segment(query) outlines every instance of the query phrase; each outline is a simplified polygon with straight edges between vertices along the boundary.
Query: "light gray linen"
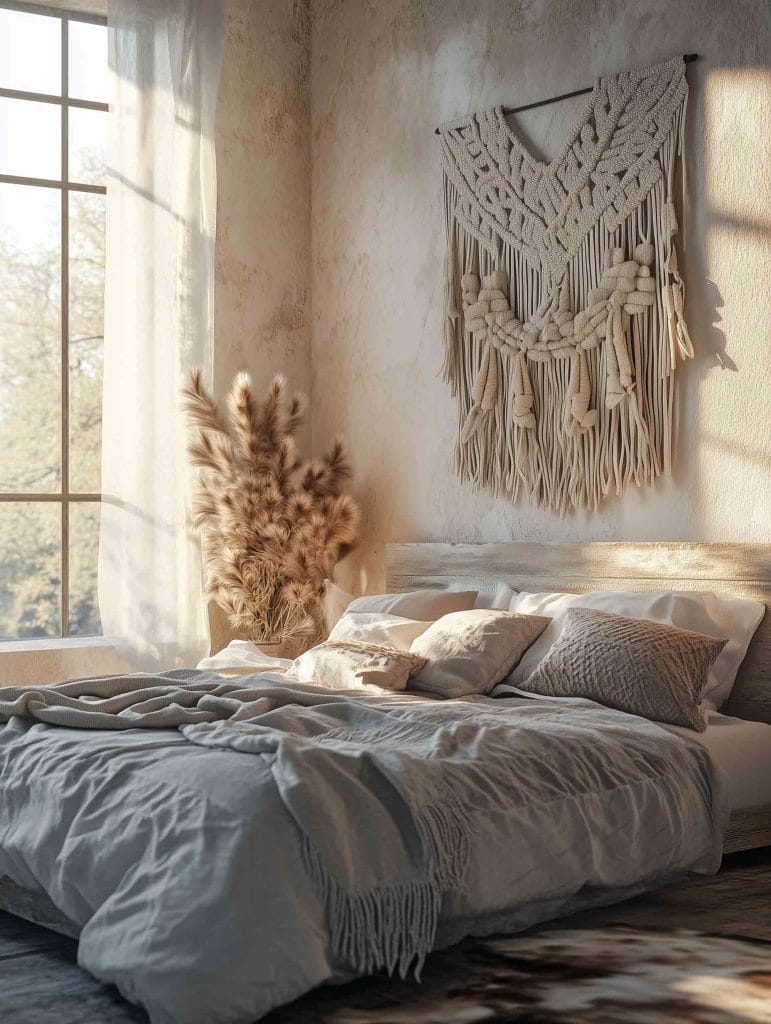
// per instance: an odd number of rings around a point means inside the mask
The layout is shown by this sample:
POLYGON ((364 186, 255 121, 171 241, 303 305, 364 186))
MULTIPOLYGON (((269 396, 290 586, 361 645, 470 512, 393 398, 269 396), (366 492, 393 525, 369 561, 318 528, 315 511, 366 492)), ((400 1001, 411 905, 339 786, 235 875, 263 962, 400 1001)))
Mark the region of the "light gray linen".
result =
POLYGON ((0 873, 31 889, 43 889, 64 913, 81 925, 80 964, 148 1008, 154 1024, 245 1024, 339 972, 368 970, 382 962, 402 967, 429 946, 505 928, 517 929, 585 904, 614 900, 691 872, 716 871, 728 812, 726 779, 703 748, 649 722, 580 700, 468 698, 444 702, 400 694, 355 698, 266 675, 230 682, 200 673, 173 673, 158 677, 126 677, 103 684, 111 705, 83 705, 82 694, 100 689, 93 681, 80 693, 40 687, 36 695, 0 691, 0 708, 24 712, 0 729, 0 873), (37 719, 77 715, 82 728, 58 729, 37 719), (172 715, 183 733, 163 728, 172 715), (385 912, 388 928, 376 927, 385 912))

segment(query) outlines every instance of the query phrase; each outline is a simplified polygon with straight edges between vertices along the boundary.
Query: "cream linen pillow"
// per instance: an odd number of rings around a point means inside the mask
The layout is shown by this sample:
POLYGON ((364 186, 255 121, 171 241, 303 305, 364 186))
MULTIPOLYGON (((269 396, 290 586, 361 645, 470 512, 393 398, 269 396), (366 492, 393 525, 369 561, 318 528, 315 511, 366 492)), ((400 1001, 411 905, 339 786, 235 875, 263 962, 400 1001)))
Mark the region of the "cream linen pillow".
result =
POLYGON ((653 621, 728 641, 710 668, 702 700, 708 708, 716 709, 728 698, 752 637, 765 614, 765 605, 756 601, 701 592, 657 591, 627 592, 598 592, 579 594, 555 592, 514 594, 509 604, 509 610, 532 615, 546 615, 552 619, 551 625, 526 653, 508 681, 516 687, 532 672, 558 637, 565 616, 570 608, 585 607, 638 619, 653 621))
POLYGON ((369 643, 408 652, 413 641, 432 624, 428 621, 420 621, 383 613, 354 613, 345 613, 334 627, 328 637, 328 641, 355 641, 369 643))
POLYGON ((420 621, 434 621, 449 613, 473 608, 477 595, 476 591, 454 591, 438 589, 425 589, 402 593, 367 595, 355 599, 346 607, 346 612, 386 613, 420 621))
POLYGON ((322 688, 333 689, 359 689, 375 692, 383 690, 397 691, 405 689, 410 675, 424 666, 425 659, 413 654, 373 644, 350 641, 331 642, 327 641, 312 648, 299 657, 289 666, 287 673, 302 682, 312 683, 322 688))
POLYGON ((527 648, 549 624, 549 618, 521 615, 493 609, 474 609, 447 614, 435 622, 412 643, 411 652, 427 659, 426 665, 413 677, 411 686, 444 697, 456 697, 472 694, 487 694, 508 674, 527 648))
POLYGON ((566 613, 558 639, 528 678, 518 685, 520 689, 548 696, 586 698, 607 706, 652 720, 704 731, 707 722, 699 706, 710 668, 727 641, 663 624, 611 614, 587 608, 573 608, 566 613))

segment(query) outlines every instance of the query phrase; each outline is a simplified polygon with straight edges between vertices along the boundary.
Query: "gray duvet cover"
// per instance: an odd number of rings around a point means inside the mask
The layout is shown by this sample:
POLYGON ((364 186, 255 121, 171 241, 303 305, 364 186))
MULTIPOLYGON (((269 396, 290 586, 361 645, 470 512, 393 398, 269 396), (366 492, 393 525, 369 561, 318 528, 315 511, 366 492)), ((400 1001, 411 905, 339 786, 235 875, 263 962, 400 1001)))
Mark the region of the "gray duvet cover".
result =
POLYGON ((728 813, 726 779, 701 746, 648 722, 585 702, 510 696, 443 701, 396 695, 356 697, 289 685, 268 675, 228 684, 201 674, 159 680, 177 692, 171 706, 184 709, 182 729, 141 727, 71 728, 36 720, 35 700, 0 727, 0 872, 27 889, 45 892, 60 911, 80 927, 80 965, 147 1008, 154 1024, 245 1024, 323 982, 384 967, 405 971, 419 966, 426 950, 464 937, 522 928, 583 906, 613 901, 692 873, 717 870, 728 813))

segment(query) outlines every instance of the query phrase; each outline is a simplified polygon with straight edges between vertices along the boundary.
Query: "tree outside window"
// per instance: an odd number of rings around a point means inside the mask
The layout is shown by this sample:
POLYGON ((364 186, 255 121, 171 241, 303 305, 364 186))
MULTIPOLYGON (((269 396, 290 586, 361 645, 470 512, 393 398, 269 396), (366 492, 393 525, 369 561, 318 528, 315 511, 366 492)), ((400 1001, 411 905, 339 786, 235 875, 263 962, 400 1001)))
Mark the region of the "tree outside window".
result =
POLYGON ((0 1, 0 639, 100 634, 96 592, 100 497, 106 136, 108 91, 107 30, 102 19, 0 1))

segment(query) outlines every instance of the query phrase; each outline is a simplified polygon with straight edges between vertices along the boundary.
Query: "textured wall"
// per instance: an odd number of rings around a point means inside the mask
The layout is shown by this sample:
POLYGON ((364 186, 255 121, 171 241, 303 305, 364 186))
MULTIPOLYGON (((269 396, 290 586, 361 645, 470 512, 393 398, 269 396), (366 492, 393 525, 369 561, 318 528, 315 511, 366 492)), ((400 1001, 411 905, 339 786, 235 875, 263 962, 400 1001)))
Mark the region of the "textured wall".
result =
MULTIPOLYGON (((218 209, 215 282, 215 388, 222 395, 237 371, 248 369, 258 389, 265 387, 276 372, 285 373, 292 386, 308 392, 310 385, 310 338, 309 315, 310 263, 310 0, 229 0, 228 35, 224 54, 217 111, 218 209)), ((221 612, 211 605, 212 649, 219 650, 231 637, 221 612)), ((299 438, 307 446, 310 441, 309 424, 299 438)))
POLYGON ((267 384, 275 372, 285 372, 296 386, 307 391, 310 382, 309 283, 310 255, 310 105, 309 72, 310 18, 309 0, 286 0, 277 4, 263 0, 231 0, 217 111, 218 210, 216 255, 215 328, 215 381, 219 390, 226 389, 235 371, 249 369, 257 385, 267 384))
MULTIPOLYGON (((356 0, 314 0, 311 54, 313 153, 312 198, 312 349, 313 439, 318 448, 340 429, 352 446, 356 483, 365 505, 368 541, 358 559, 365 571, 360 582, 371 588, 381 584, 382 543, 391 540, 544 540, 675 539, 768 540, 771 533, 771 440, 769 386, 771 379, 771 174, 767 144, 771 129, 771 7, 762 0, 681 2, 666 0, 390 0, 386 4, 356 0), (499 103, 511 106, 588 85, 595 75, 694 51, 701 56, 687 71, 691 87, 686 158, 689 192, 683 236, 688 318, 698 358, 680 371, 680 426, 673 477, 608 502, 599 514, 564 518, 469 490, 453 474, 456 407, 440 378, 443 240, 440 154, 433 128, 442 121, 499 103)), ((584 98, 512 119, 536 153, 552 157, 584 104, 584 98)))

